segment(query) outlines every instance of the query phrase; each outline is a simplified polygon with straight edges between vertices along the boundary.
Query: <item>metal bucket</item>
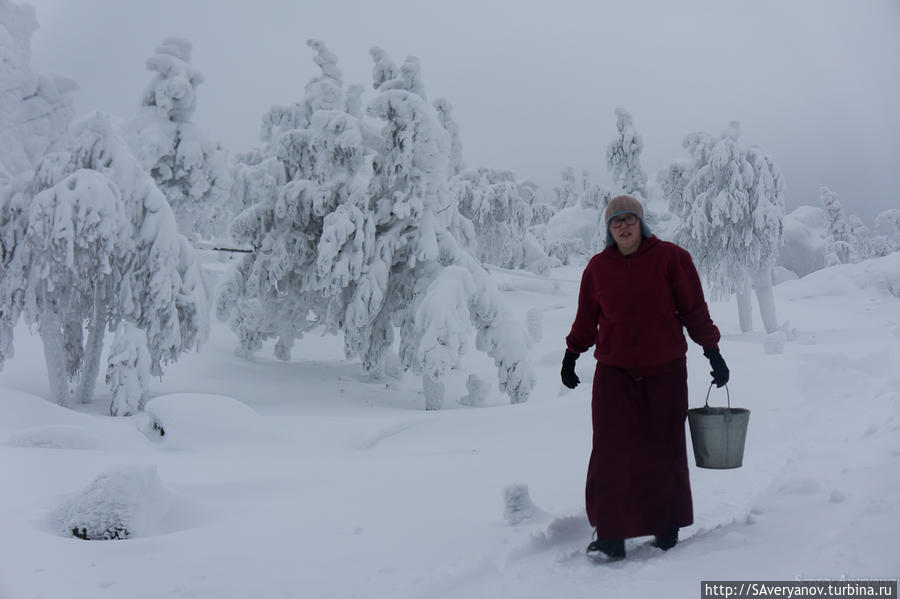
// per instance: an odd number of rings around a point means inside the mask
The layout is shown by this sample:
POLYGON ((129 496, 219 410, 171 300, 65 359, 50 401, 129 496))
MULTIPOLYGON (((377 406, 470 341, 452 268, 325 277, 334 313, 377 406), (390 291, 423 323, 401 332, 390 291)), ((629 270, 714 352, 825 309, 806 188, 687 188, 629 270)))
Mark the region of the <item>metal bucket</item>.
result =
POLYGON ((726 469, 741 467, 742 463, 747 428, 750 414, 750 410, 730 407, 730 396, 726 385, 726 392, 728 399, 728 407, 710 407, 708 403, 709 393, 708 389, 705 407, 688 409, 688 420, 696 464, 699 468, 726 469))

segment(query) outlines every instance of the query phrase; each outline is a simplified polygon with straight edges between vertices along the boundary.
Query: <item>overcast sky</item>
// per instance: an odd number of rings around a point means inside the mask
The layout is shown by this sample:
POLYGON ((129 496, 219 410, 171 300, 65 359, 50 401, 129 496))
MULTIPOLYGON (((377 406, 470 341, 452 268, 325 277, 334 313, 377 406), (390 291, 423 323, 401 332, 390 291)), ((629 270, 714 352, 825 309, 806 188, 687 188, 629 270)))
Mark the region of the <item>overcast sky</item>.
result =
POLYGON ((32 66, 38 72, 63 74, 80 84, 75 100, 78 113, 99 109, 130 119, 150 78, 144 63, 166 36, 184 37, 194 44, 192 64, 204 74, 195 122, 234 152, 257 146, 260 118, 272 104, 290 104, 302 98, 304 84, 318 72, 306 39, 321 38, 338 58, 346 82, 371 86, 370 46, 382 46, 399 65, 408 54, 419 57, 428 98, 445 97, 453 104, 468 165, 511 169, 521 178, 530 177, 549 195, 565 165, 589 171, 594 182, 607 182, 605 148, 615 134, 615 107, 628 108, 645 143, 643 164, 651 180, 666 163, 683 156, 681 141, 686 133, 702 130, 717 135, 733 119, 741 122, 743 143, 762 147, 774 157, 787 183, 787 208, 817 203, 821 184, 836 191, 846 206, 869 223, 880 210, 900 206, 900 0, 659 0, 655 1, 385 0, 34 0, 40 27, 32 39, 32 66))

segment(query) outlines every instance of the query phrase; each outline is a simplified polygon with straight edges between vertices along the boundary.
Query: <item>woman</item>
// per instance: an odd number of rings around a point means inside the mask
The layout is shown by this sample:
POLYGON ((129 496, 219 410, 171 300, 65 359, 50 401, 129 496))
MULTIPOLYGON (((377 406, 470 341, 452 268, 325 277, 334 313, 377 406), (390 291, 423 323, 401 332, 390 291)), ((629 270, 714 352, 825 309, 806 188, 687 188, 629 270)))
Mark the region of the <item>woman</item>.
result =
POLYGON ((696 269, 687 250, 652 236, 644 221, 642 205, 635 198, 625 195, 612 198, 606 210, 607 248, 592 258, 583 273, 576 317, 569 336, 561 373, 563 384, 572 389, 580 382, 575 372, 575 360, 592 346, 597 363, 593 383, 592 406, 593 442, 586 483, 586 511, 597 537, 586 549, 591 556, 617 560, 625 557, 624 539, 654 534, 656 545, 666 551, 677 543, 679 528, 693 523, 684 426, 687 408, 686 342, 683 327, 711 362, 713 382, 720 387, 728 381, 729 371, 718 349, 720 334, 710 317, 696 269))

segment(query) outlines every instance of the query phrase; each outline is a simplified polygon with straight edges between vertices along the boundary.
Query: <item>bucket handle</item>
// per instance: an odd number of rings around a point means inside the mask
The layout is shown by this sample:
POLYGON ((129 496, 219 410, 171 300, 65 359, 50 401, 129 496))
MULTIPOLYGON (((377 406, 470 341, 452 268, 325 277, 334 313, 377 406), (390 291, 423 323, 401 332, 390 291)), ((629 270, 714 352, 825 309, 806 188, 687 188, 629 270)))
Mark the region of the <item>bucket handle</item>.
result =
MULTIPOLYGON (((705 404, 704 408, 708 410, 709 408, 708 401, 711 390, 713 386, 714 382, 711 382, 708 389, 706 396, 705 404)), ((725 386, 728 408, 730 412, 730 393, 727 384, 725 386)))

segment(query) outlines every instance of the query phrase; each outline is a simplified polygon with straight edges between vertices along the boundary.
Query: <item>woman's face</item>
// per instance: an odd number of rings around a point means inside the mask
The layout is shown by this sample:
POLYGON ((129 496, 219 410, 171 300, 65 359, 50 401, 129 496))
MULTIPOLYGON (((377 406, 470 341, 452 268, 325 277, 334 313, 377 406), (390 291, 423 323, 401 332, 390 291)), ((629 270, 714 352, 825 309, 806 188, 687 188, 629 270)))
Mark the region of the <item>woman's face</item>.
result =
POLYGON ((620 252, 626 255, 632 253, 637 250, 642 240, 640 221, 635 214, 625 214, 613 218, 610 222, 610 231, 615 242, 620 252))

